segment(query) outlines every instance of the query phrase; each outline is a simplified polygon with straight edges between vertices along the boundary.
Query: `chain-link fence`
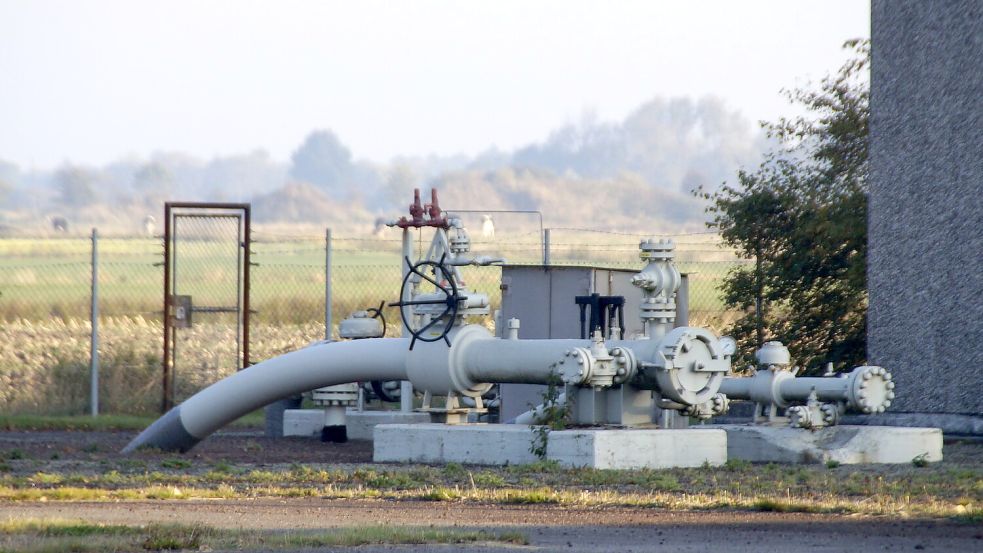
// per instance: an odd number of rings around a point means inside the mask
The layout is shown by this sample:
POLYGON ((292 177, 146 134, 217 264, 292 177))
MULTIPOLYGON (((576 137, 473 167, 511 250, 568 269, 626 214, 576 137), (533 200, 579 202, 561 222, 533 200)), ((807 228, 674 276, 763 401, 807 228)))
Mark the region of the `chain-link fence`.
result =
MULTIPOLYGON (((82 413, 88 411, 89 387, 91 277, 92 240, 87 238, 0 238, 0 413, 82 413)), ((161 394, 163 315, 163 241, 158 237, 134 238, 111 237, 98 240, 100 411, 110 413, 151 413, 159 410, 161 394)), ((324 233, 279 233, 255 228, 252 234, 250 361, 258 362, 325 338, 326 240, 324 233)), ((387 229, 374 236, 334 236, 331 242, 331 298, 335 338, 339 321, 352 312, 397 300, 401 281, 401 241, 398 229, 387 229)), ((679 270, 690 275, 690 322, 723 331, 737 314, 724 310, 718 286, 728 271, 742 263, 733 252, 721 248, 715 234, 675 235, 679 270)), ((638 241, 645 236, 574 229, 550 229, 550 263, 639 269, 638 241)), ((495 234, 472 230, 472 248, 475 254, 504 257, 509 264, 542 264, 544 252, 543 234, 533 224, 512 232, 496 229, 495 234)), ((494 310, 500 305, 500 267, 464 267, 463 278, 471 289, 488 294, 494 310)), ((199 329, 200 366, 209 366, 205 357, 237 347, 230 330, 213 325, 199 329)), ((386 307, 387 336, 399 336, 401 328, 398 309, 386 307)), ((426 252, 433 231, 414 231, 414 258, 426 252)), ((193 389, 236 369, 232 364, 219 372, 196 380, 193 389)), ((227 283, 226 276, 213 271, 211 278, 227 283)))

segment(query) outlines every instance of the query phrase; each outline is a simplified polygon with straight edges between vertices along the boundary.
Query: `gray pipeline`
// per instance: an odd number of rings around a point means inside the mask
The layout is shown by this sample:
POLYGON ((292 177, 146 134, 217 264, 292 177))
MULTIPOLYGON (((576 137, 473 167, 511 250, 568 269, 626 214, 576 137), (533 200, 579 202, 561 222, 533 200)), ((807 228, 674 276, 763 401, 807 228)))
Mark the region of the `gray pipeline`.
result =
POLYGON ((171 410, 134 438, 123 450, 124 455, 142 447, 152 447, 167 451, 186 452, 212 433, 244 415, 280 399, 321 387, 357 381, 386 380, 405 380, 409 339, 380 338, 326 343, 315 345, 267 360, 240 371, 207 387, 171 410))

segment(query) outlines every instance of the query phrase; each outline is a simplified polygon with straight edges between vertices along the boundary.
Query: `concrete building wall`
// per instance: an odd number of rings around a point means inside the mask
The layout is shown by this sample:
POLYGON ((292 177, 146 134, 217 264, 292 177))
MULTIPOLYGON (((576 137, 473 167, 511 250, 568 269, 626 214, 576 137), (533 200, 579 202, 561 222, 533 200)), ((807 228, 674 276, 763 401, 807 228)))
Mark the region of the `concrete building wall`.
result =
POLYGON ((976 0, 948 1, 872 0, 871 159, 871 189, 869 209, 869 361, 889 368, 897 378, 898 394, 892 413, 932 413, 935 423, 952 430, 983 429, 983 246, 983 2, 976 0))

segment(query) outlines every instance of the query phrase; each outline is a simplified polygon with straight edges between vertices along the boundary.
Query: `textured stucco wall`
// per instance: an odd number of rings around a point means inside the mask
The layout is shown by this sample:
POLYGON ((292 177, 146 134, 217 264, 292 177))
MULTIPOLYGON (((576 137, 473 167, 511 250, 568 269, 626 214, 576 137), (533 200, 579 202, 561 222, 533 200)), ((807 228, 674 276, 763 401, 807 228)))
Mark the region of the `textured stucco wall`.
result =
POLYGON ((983 415, 983 0, 921 1, 873 0, 872 9, 871 154, 871 191, 869 215, 869 361, 889 368, 896 376, 899 394, 891 412, 983 415))

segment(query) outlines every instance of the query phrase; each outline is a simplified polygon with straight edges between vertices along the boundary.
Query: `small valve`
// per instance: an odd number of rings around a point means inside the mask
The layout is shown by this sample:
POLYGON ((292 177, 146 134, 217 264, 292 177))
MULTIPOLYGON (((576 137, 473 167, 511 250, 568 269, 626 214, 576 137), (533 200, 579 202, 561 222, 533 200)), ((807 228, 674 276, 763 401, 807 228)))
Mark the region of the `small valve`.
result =
POLYGON ((630 349, 618 347, 608 350, 600 331, 595 330, 590 348, 574 348, 566 351, 563 358, 556 364, 556 368, 561 378, 565 384, 578 386, 589 386, 596 389, 607 388, 626 382, 634 376, 636 368, 636 361, 633 353, 630 349))

